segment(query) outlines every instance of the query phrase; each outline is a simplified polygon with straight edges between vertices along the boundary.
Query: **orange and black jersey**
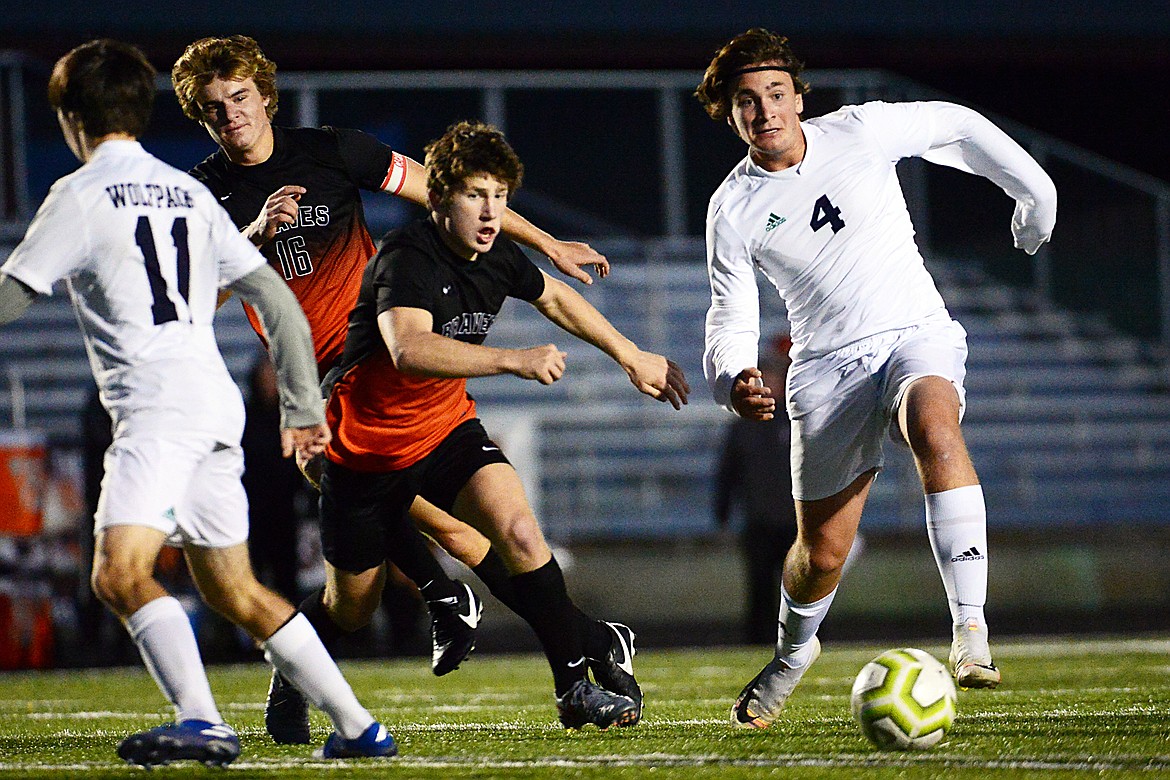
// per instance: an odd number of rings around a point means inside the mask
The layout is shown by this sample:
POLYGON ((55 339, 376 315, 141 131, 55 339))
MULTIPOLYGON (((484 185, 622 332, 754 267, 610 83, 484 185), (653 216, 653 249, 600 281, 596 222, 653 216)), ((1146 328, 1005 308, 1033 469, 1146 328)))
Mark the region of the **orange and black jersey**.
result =
MULTIPOLYGON (((190 173, 209 187, 240 229, 257 219, 269 195, 286 185, 299 185, 307 190, 300 200, 297 223, 282 226, 275 238, 261 247, 261 252, 288 283, 302 307, 311 326, 319 369, 323 372, 335 363, 343 350, 348 315, 356 299, 362 272, 375 247, 366 224, 359 190, 400 189, 406 161, 374 137, 358 130, 330 128, 274 128, 274 149, 268 161, 252 166, 235 165, 221 149, 194 168, 190 173)), ((254 312, 245 307, 254 328, 261 333, 254 312)))
POLYGON ((328 458, 353 470, 386 472, 406 468, 426 456, 459 424, 475 416, 475 403, 466 392, 466 379, 425 377, 399 372, 393 363, 377 326, 377 316, 394 307, 420 308, 433 314, 433 333, 469 343, 482 345, 507 296, 534 302, 544 291, 544 276, 511 239, 498 236, 492 249, 471 261, 458 257, 443 242, 433 221, 424 219, 389 233, 363 274, 358 301, 351 314, 344 353, 329 395, 327 416, 334 438, 327 451, 328 458))

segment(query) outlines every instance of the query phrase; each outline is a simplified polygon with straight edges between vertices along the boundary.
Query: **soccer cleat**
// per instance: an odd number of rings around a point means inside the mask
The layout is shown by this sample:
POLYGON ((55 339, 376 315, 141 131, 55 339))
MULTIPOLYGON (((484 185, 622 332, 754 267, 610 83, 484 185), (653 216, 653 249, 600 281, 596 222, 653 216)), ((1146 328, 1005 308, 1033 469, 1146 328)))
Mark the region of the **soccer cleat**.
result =
POLYGON ((978 620, 972 619, 965 624, 953 625, 953 641, 949 657, 949 664, 959 687, 966 689, 978 688, 983 689, 993 689, 1001 682, 1001 673, 992 661, 988 643, 988 633, 986 627, 979 624, 978 620))
POLYGON ((200 720, 186 720, 178 723, 170 723, 128 736, 119 745, 117 751, 118 756, 129 763, 148 768, 181 760, 192 760, 201 762, 208 766, 226 766, 240 755, 240 743, 234 730, 226 724, 215 724, 200 720))
POLYGON ((791 668, 774 657, 763 669, 740 693, 731 709, 730 721, 734 727, 764 729, 771 725, 778 717, 788 698, 807 670, 819 657, 821 650, 819 639, 814 636, 812 640, 812 657, 808 664, 797 668, 791 668))
POLYGON ((308 704, 302 693, 278 672, 274 670, 265 706, 265 728, 276 744, 307 744, 311 741, 308 704))
POLYGON ((467 658, 475 647, 475 633, 483 608, 482 603, 469 586, 456 579, 455 583, 461 590, 461 595, 427 602, 431 617, 432 645, 432 671, 437 676, 442 676, 458 668, 461 662, 467 658))
POLYGON ((639 719, 639 706, 629 697, 605 690, 585 679, 581 679, 574 683, 567 692, 556 700, 559 718, 564 727, 570 729, 580 729, 590 722, 603 730, 613 725, 624 726, 634 725, 639 719))
POLYGON ((601 658, 588 658, 587 662, 597 684, 607 690, 630 698, 637 706, 637 711, 633 721, 621 725, 634 725, 640 720, 643 702, 643 694, 634 676, 632 660, 636 653, 634 644, 635 634, 629 627, 620 623, 600 621, 612 632, 611 644, 605 656, 601 658))
POLYGON ((316 753, 314 757, 330 759, 345 758, 392 757, 397 755, 397 744, 383 724, 374 721, 359 737, 351 740, 342 737, 335 731, 327 739, 323 747, 316 753))

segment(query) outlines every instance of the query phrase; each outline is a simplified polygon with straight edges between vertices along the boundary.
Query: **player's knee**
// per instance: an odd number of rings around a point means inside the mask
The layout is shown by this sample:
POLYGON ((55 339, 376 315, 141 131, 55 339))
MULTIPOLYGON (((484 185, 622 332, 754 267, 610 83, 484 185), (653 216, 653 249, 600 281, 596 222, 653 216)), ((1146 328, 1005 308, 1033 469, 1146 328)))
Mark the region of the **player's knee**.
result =
POLYGON ((107 558, 94 569, 91 576, 91 588, 97 598, 118 615, 127 616, 135 610, 141 600, 138 595, 152 578, 152 574, 135 566, 122 564, 107 558))
POLYGON ((956 425, 930 427, 911 433, 910 445, 915 456, 925 471, 933 472, 950 467, 965 467, 971 462, 961 433, 956 425))
POLYGON ((842 545, 832 540, 821 539, 808 547, 807 555, 808 567, 811 573, 815 575, 825 575, 835 573, 841 570, 848 555, 849 545, 842 545))
POLYGON ((504 557, 516 560, 534 560, 547 558, 548 548, 535 518, 528 512, 517 511, 504 518, 499 519, 496 524, 497 538, 508 553, 504 557))

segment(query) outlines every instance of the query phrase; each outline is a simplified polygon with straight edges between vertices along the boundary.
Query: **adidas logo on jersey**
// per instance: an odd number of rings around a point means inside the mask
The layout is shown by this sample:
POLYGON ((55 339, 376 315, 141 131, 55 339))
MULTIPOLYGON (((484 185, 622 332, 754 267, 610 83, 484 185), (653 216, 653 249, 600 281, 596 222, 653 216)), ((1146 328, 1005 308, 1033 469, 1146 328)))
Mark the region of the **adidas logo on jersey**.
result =
POLYGON ((781 224, 786 223, 786 218, 770 212, 766 225, 765 231, 769 232, 781 224))
POLYGON ((967 550, 951 558, 951 562, 969 561, 980 560, 984 559, 986 557, 974 546, 967 550))

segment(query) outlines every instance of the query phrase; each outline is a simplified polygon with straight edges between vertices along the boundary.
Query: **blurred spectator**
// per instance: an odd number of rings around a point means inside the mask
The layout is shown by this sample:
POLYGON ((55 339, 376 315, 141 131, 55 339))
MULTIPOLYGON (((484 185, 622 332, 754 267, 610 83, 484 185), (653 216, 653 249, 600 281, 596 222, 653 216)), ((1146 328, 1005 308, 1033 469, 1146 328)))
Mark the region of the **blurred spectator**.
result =
POLYGON ((744 517, 740 538, 744 558, 747 594, 744 617, 744 637, 749 643, 773 644, 777 637, 780 576, 785 556, 796 537, 795 503, 791 494, 790 453, 790 425, 783 399, 791 342, 787 333, 780 333, 761 345, 760 366, 765 386, 771 388, 778 401, 774 419, 761 421, 737 417, 727 427, 715 479, 714 514, 716 523, 723 529, 730 525, 734 508, 738 507, 744 517))
POLYGON ((245 472, 242 479, 249 503, 249 551, 257 578, 295 604, 299 602, 298 572, 299 566, 298 543, 299 517, 297 511, 298 493, 306 489, 304 481, 293 460, 282 457, 280 438, 280 410, 275 369, 266 352, 260 350, 252 366, 249 377, 250 391, 246 409, 246 421, 241 443, 244 452, 245 472))

